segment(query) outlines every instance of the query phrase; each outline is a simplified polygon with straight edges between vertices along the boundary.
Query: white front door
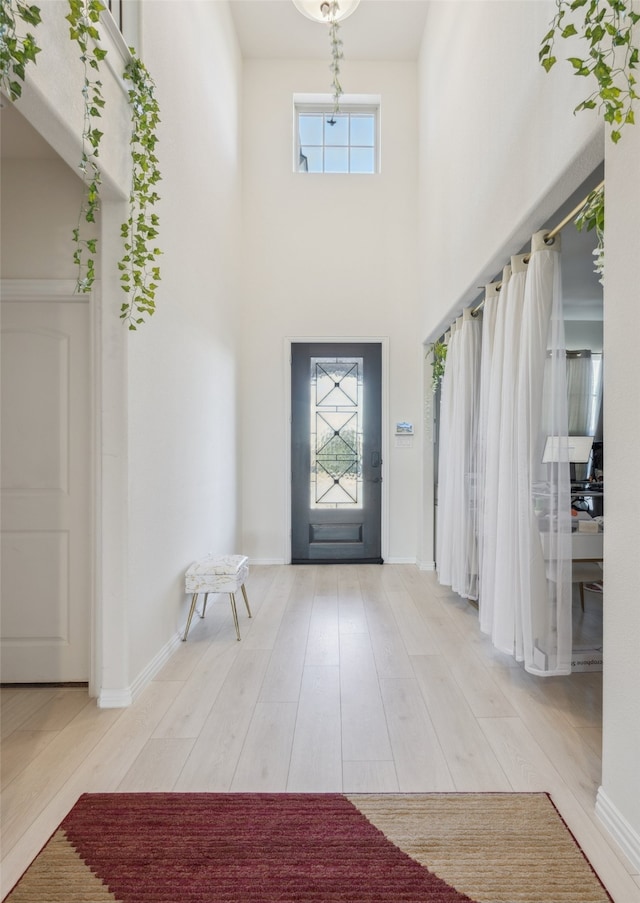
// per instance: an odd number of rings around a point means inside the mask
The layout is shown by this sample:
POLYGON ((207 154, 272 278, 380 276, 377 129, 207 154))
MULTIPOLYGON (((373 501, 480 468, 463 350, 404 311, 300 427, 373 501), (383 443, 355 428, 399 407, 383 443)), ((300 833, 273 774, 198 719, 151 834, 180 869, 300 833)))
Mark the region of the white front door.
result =
POLYGON ((2 406, 1 465, 2 517, 1 546, 2 565, 1 676, 3 682, 56 682, 89 680, 92 567, 90 332, 89 303, 69 300, 3 302, 1 306, 2 347, 1 354, 1 402, 2 406))

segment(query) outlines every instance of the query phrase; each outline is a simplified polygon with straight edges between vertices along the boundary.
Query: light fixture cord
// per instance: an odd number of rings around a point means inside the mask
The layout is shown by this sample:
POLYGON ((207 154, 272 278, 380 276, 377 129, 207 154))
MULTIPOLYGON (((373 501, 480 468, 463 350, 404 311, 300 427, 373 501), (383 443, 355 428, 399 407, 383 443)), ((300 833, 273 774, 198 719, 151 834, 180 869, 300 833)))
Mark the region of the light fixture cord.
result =
POLYGON ((343 54, 342 49, 343 43, 339 36, 339 30, 340 26, 337 17, 339 9, 339 4, 336 0, 328 4, 329 8, 328 13, 329 33, 331 49, 331 56, 330 69, 333 75, 332 88, 333 86, 334 113, 340 112, 340 98, 343 92, 339 79, 340 71, 340 62, 343 58, 343 54))

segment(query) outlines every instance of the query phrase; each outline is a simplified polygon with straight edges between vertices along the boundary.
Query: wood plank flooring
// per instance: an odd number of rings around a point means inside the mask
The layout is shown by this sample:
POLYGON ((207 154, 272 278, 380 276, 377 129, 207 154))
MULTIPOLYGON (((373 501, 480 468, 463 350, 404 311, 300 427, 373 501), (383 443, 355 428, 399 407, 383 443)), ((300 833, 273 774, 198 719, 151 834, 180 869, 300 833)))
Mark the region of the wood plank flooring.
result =
MULTIPOLYGON (((188 639, 130 709, 100 711, 82 689, 6 689, 2 691, 2 892, 4 896, 82 792, 155 791, 311 792, 548 791, 617 903, 640 902, 640 879, 596 819, 593 808, 600 777, 602 674, 590 672, 563 678, 535 679, 495 649, 479 631, 476 609, 438 584, 434 575, 408 565, 251 567, 248 590, 254 618, 238 606, 243 642, 237 643, 226 597, 211 598, 205 619, 195 619, 188 639)), ((583 620, 591 634, 596 629, 602 599, 588 592, 583 620)))

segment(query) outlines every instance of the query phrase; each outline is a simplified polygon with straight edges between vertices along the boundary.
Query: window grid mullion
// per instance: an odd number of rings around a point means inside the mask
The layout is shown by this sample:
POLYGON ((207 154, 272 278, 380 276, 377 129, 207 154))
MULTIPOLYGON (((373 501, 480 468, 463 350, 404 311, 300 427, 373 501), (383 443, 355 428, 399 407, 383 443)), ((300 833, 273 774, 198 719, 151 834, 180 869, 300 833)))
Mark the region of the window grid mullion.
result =
MULTIPOLYGON (((377 152, 376 148, 377 120, 377 108, 372 108, 371 112, 364 110, 342 110, 338 115, 329 110, 296 108, 298 120, 303 116, 314 118, 321 117, 321 128, 320 133, 322 145, 304 143, 299 133, 298 142, 301 153, 304 147, 311 159, 312 151, 316 151, 317 163, 306 171, 325 173, 330 172, 352 174, 354 170, 353 150, 370 150, 373 156, 371 164, 366 163, 362 169, 362 159, 356 172, 373 174, 376 170, 377 152), (352 143, 354 114, 357 119, 368 119, 373 127, 373 141, 369 143, 352 143), (344 128, 346 133, 346 144, 329 144, 329 121, 335 114, 343 124, 337 126, 338 130, 344 128), (327 169, 329 150, 333 161, 333 169, 327 169), (344 163, 334 161, 343 157, 344 163)), ((306 127, 306 138, 311 137, 306 127)), ((298 171, 303 171, 299 166, 298 171)))

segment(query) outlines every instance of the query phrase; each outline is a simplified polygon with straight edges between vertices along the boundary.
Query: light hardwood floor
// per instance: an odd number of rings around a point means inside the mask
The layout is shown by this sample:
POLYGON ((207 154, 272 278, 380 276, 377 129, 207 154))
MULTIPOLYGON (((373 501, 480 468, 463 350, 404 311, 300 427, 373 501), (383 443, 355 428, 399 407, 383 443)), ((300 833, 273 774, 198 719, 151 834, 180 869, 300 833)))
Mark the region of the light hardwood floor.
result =
MULTIPOLYGON (((475 608, 437 584, 435 576, 407 565, 358 566, 251 567, 248 589, 254 616, 250 621, 239 604, 242 642, 237 643, 226 596, 214 599, 204 620, 195 619, 188 640, 128 710, 99 710, 82 689, 6 689, 2 691, 2 897, 7 892, 82 792, 155 791, 334 791, 355 792, 482 791, 548 791, 617 903, 640 902, 640 879, 596 819, 593 808, 600 775, 602 674, 590 672, 563 678, 537 679, 494 649, 479 631, 475 608)), ((585 626, 602 600, 588 593, 585 626)))

